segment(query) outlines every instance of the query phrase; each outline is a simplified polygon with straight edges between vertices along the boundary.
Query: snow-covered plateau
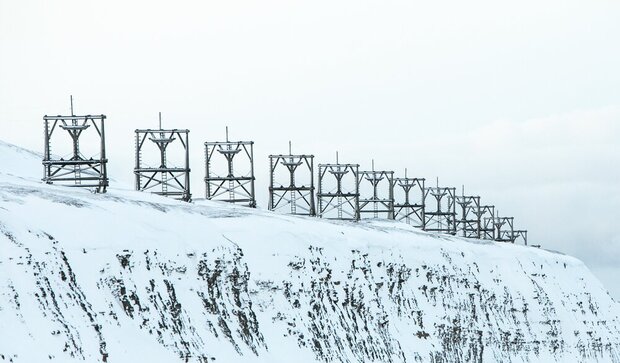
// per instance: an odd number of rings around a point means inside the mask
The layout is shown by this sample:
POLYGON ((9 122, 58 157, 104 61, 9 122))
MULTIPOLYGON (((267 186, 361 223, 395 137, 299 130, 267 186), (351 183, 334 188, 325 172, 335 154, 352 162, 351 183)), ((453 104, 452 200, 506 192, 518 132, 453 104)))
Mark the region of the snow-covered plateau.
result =
POLYGON ((208 201, 186 203, 128 190, 110 188, 106 194, 94 194, 84 189, 47 185, 40 182, 42 168, 40 155, 0 142, 0 362, 88 361, 127 362, 568 362, 620 362, 620 308, 583 263, 572 257, 537 248, 429 234, 393 221, 349 223, 283 215, 208 201))

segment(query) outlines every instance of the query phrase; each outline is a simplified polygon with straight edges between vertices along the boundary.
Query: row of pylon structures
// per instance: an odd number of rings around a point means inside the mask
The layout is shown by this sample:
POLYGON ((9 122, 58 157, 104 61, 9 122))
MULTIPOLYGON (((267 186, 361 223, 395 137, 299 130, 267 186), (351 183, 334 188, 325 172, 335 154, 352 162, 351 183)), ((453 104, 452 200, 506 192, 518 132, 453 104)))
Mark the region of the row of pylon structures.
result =
MULTIPOLYGON (((494 205, 482 205, 480 196, 465 195, 464 188, 459 196, 454 187, 440 186, 438 179, 435 186, 427 186, 424 178, 408 176, 406 168, 403 177, 396 177, 393 170, 376 170, 373 159, 370 170, 360 170, 360 164, 341 163, 337 152, 335 163, 318 164, 318 189, 315 196, 315 179, 314 156, 309 154, 293 154, 290 141, 288 154, 269 155, 270 179, 268 209, 297 215, 316 216, 322 218, 357 221, 363 219, 380 219, 397 220, 426 231, 472 238, 514 243, 520 241, 527 245, 527 231, 515 229, 513 217, 500 216, 494 205)), ((109 184, 105 143, 105 115, 75 116, 71 100, 71 116, 44 116, 45 142, 43 165, 45 182, 90 188, 103 194, 109 184), (60 138, 57 128, 66 131, 64 148, 52 153, 52 141, 60 138), (89 139, 85 146, 80 140, 89 139)), ((160 112, 158 129, 135 129, 135 189, 185 201, 191 201, 190 180, 189 129, 163 129, 160 112)), ((253 141, 230 141, 227 127, 225 141, 208 141, 204 143, 205 157, 205 195, 208 200, 218 200, 256 208, 253 141)))

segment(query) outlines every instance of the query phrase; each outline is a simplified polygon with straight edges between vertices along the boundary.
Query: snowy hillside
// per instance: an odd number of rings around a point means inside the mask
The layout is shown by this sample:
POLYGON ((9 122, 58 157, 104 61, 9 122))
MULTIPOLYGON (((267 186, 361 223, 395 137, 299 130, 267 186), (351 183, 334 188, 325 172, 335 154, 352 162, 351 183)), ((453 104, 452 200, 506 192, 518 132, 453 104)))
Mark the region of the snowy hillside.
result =
POLYGON ((0 362, 88 361, 129 362, 598 362, 620 362, 620 308, 583 264, 574 258, 536 248, 432 235, 393 221, 343 223, 282 215, 206 201, 190 204, 112 187, 107 194, 93 194, 84 190, 40 184, 41 163, 37 155, 0 142, 0 362))

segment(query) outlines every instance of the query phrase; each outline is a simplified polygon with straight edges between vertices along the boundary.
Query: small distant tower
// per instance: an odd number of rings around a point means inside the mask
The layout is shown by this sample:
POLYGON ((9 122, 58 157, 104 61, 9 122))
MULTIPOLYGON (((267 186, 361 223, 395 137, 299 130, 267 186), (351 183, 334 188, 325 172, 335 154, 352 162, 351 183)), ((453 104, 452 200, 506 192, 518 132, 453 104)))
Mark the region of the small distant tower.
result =
POLYGON ((135 129, 135 136, 135 188, 139 191, 149 191, 156 194, 173 198, 184 201, 191 201, 190 184, 189 146, 188 129, 163 129, 161 121, 161 112, 159 112, 159 129, 135 129), (170 163, 170 155, 182 160, 180 164, 185 166, 175 166, 170 163))
POLYGON ((319 175, 317 200, 318 198, 318 217, 325 218, 347 220, 359 220, 359 191, 358 184, 359 164, 340 164, 338 158, 338 153, 336 153, 336 164, 318 164, 319 175))
POLYGON ((495 216, 495 206, 491 205, 482 205, 480 208, 480 217, 482 225, 481 226, 481 238, 488 240, 495 240, 495 227, 493 223, 495 216))
POLYGON ((528 246, 528 231, 526 230, 517 230, 513 231, 513 243, 515 243, 518 241, 523 241, 524 245, 528 246))
POLYGON ((226 141, 222 142, 205 142, 206 174, 205 180, 206 188, 206 198, 210 200, 218 200, 247 206, 252 208, 256 207, 254 165, 253 149, 254 141, 229 141, 228 132, 228 127, 226 127, 226 141))
POLYGON ((418 228, 424 229, 424 202, 425 178, 411 178, 407 176, 407 169, 405 169, 404 178, 393 178, 393 186, 395 202, 394 207, 394 219, 404 222, 418 228))
POLYGON ((359 171, 357 180, 358 186, 358 192, 360 193, 359 206, 359 214, 360 218, 364 218, 364 216, 369 215, 373 218, 383 217, 389 219, 394 219, 394 208, 393 171, 376 171, 374 167, 374 159, 372 162, 372 170, 368 171, 359 171), (369 182, 366 185, 365 181, 369 182))
POLYGON ((313 155, 302 154, 296 155, 292 154, 291 142, 289 140, 289 155, 270 155, 270 176, 269 199, 269 210, 275 211, 288 206, 290 209, 290 214, 315 216, 315 202, 314 172, 313 155), (281 179, 287 179, 284 184, 277 182, 281 179))
POLYGON ((498 211, 497 214, 493 220, 493 224, 495 229, 495 241, 502 242, 507 242, 514 243, 515 236, 514 231, 514 217, 500 217, 498 211))
POLYGON ((437 179, 437 187, 429 187, 425 189, 424 198, 424 203, 425 209, 424 214, 425 220, 424 225, 426 231, 450 234, 456 234, 456 188, 450 187, 440 187, 437 179), (432 197, 436 203, 436 208, 431 209, 430 200, 432 197))
POLYGON ((48 184, 57 184, 69 186, 90 188, 99 193, 105 193, 109 182, 107 175, 107 163, 105 143, 105 115, 97 115, 75 116, 73 110, 73 100, 71 95, 71 116, 43 116, 45 130, 44 147, 44 155, 42 163, 44 168, 44 175, 42 180, 48 184), (61 137, 62 131, 55 132, 58 128, 66 131, 71 140, 71 146, 67 145, 67 140, 57 140, 66 144, 64 148, 60 147, 53 155, 52 150, 52 141, 61 137), (87 157, 85 153, 93 155, 87 157), (65 156, 57 156, 58 153, 65 156))
POLYGON ((466 196, 464 192, 464 185, 463 187, 462 195, 456 197, 456 202, 459 206, 459 218, 457 220, 457 234, 467 238, 481 238, 482 232, 482 220, 481 222, 482 215, 486 213, 481 210, 480 201, 480 196, 466 196))

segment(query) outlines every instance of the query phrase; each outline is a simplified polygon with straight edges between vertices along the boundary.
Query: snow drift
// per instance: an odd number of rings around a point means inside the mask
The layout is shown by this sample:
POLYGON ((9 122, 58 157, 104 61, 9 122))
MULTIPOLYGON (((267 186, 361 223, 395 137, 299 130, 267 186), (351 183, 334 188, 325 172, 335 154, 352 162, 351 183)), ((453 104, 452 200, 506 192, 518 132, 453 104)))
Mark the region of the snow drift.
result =
POLYGON ((107 194, 93 194, 85 190, 40 184, 40 158, 36 154, 2 143, 0 152, 0 361, 25 362, 61 361, 162 362, 620 362, 620 335, 619 308, 596 278, 575 258, 535 248, 428 234, 392 221, 344 223, 281 215, 201 200, 190 204, 112 187, 107 194))

